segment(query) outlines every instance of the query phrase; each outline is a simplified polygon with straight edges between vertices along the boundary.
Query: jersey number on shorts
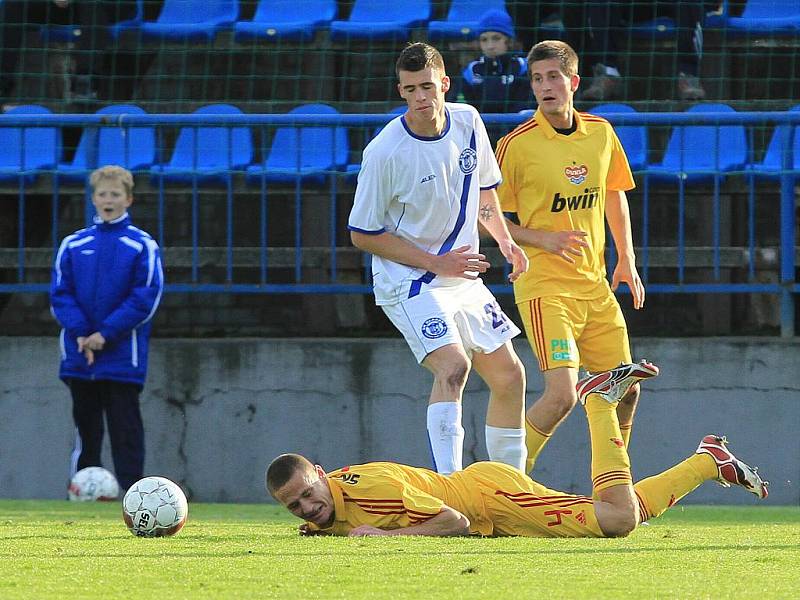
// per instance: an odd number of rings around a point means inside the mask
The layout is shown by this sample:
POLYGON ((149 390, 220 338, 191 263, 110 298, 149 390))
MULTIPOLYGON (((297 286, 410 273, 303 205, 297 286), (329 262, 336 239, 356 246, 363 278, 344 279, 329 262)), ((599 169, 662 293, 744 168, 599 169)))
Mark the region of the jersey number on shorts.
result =
POLYGON ((507 323, 507 318, 500 306, 495 302, 485 304, 484 309, 487 315, 491 315, 492 321, 492 327, 496 329, 507 323))

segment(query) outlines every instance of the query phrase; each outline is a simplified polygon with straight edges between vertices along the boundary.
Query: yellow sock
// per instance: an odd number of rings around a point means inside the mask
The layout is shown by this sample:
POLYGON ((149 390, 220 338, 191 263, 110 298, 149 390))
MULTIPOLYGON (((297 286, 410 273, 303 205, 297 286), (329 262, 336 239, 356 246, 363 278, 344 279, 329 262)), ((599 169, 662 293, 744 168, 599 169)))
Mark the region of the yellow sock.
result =
POLYGON ((621 434, 616 412, 616 406, 607 402, 600 396, 592 393, 587 399, 585 406, 589 425, 592 452, 591 471, 594 494, 606 489, 618 485, 632 483, 629 457, 621 434))
POLYGON ((537 458, 542 449, 553 433, 545 433, 534 425, 526 415, 525 423, 527 456, 526 465, 526 473, 531 473, 537 458))
POLYGON ((635 484, 634 489, 639 502, 641 519, 643 521, 660 515, 686 495, 705 481, 716 478, 718 474, 716 463, 710 456, 703 454, 695 454, 682 462, 659 474, 643 480, 635 484))
POLYGON ((626 448, 630 448, 630 440, 632 429, 633 422, 625 424, 620 423, 619 427, 620 429, 621 435, 626 448))

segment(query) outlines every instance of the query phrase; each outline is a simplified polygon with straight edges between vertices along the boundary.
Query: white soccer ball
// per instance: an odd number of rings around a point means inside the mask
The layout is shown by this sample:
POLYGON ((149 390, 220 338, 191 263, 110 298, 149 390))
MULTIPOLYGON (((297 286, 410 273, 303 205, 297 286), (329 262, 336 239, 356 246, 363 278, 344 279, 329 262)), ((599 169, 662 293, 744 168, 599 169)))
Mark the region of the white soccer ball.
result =
POLYGON ((112 501, 117 499, 119 495, 119 486, 115 477, 112 473, 101 467, 93 466, 84 468, 76 473, 71 480, 68 489, 68 496, 71 501, 112 501))
POLYGON ((170 536, 176 534, 184 526, 188 513, 188 506, 185 494, 177 484, 163 477, 151 476, 142 479, 132 485, 123 498, 123 518, 130 531, 135 535, 145 537, 151 537, 170 536))

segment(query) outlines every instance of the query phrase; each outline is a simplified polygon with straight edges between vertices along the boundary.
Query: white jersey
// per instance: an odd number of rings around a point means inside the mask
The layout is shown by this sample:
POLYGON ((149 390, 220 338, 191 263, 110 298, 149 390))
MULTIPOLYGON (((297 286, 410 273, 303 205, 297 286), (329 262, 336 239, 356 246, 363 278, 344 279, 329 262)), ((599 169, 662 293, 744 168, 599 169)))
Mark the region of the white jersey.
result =
MULTIPOLYGON (((446 125, 439 137, 422 137, 410 132, 403 115, 391 121, 365 148, 353 206, 349 218, 348 229, 362 233, 377 235, 386 231, 409 241, 425 251, 439 255, 468 244, 472 253, 479 252, 478 209, 480 190, 495 188, 501 181, 501 174, 483 123, 477 111, 469 105, 445 103, 446 125)), ((464 278, 444 277, 374 255, 372 261, 375 299, 378 305, 394 304, 437 287, 458 285, 465 282, 464 278)))

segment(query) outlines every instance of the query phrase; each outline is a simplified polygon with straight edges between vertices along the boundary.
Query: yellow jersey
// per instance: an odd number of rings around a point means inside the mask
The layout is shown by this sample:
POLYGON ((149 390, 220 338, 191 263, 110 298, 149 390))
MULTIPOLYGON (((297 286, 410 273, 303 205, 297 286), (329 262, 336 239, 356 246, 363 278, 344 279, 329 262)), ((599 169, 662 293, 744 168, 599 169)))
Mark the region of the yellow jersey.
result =
MULTIPOLYGON (((445 504, 469 518, 471 533, 477 535, 549 537, 600 537, 602 533, 596 521, 592 498, 547 489, 513 467, 496 462, 479 462, 451 475, 442 475, 427 469, 386 462, 376 462, 345 467, 328 474, 327 479, 334 502, 334 523, 322 532, 343 536, 360 525, 367 525, 386 530, 408 527, 421 523, 437 515, 445 504)), ((319 531, 320 527, 307 522, 308 530, 319 531)))
POLYGON ((535 247, 523 246, 531 266, 514 284, 516 303, 551 295, 590 299, 609 293, 604 257, 605 237, 605 203, 607 190, 627 191, 635 186, 625 152, 611 125, 601 117, 574 111, 576 130, 569 135, 560 135, 538 110, 533 118, 520 125, 498 141, 496 153, 504 181, 497 189, 503 211, 517 213, 521 227, 549 231, 579 230, 586 232, 587 248, 573 265, 556 255, 535 247))

